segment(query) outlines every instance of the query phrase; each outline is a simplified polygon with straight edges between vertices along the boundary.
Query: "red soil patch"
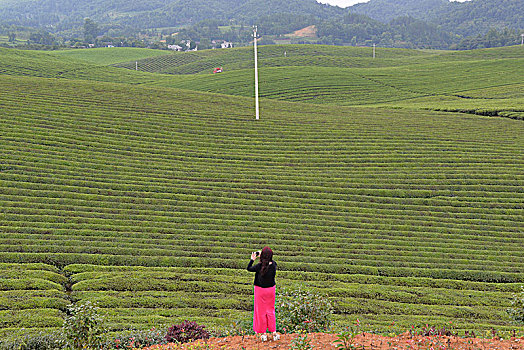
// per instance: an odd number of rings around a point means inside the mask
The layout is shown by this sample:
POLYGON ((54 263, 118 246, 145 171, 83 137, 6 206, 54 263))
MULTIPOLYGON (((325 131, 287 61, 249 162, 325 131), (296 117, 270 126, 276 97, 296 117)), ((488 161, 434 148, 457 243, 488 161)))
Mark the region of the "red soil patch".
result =
POLYGON ((291 34, 287 34, 286 36, 293 37, 305 37, 316 38, 316 36, 317 30, 315 25, 312 25, 296 31, 291 34))
MULTIPOLYGON (((456 350, 524 350, 524 338, 513 338, 504 340, 496 339, 461 338, 457 337, 434 336, 430 337, 417 336, 413 337, 407 332, 396 337, 388 337, 366 333, 359 334, 353 341, 354 349, 379 350, 447 350, 451 349, 456 350)), ((223 338, 211 338, 207 342, 199 341, 193 343, 180 345, 172 344, 160 346, 154 346, 148 349, 168 350, 172 349, 183 350, 211 349, 216 350, 226 349, 243 350, 261 350, 290 349, 295 338, 300 336, 296 334, 285 334, 277 341, 261 342, 257 336, 238 336, 223 338)), ((326 349, 335 350, 337 344, 333 343, 337 340, 336 334, 315 333, 307 335, 314 349, 326 349)))

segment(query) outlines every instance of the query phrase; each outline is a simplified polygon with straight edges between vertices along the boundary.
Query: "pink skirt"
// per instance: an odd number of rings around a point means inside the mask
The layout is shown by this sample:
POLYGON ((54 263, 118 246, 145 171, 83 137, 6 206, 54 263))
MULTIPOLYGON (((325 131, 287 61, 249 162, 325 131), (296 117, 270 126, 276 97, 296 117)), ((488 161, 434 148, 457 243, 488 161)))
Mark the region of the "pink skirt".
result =
POLYGON ((262 288, 254 285, 254 305, 253 330, 257 333, 265 333, 268 329, 271 333, 276 331, 275 302, 276 286, 268 288, 262 288))

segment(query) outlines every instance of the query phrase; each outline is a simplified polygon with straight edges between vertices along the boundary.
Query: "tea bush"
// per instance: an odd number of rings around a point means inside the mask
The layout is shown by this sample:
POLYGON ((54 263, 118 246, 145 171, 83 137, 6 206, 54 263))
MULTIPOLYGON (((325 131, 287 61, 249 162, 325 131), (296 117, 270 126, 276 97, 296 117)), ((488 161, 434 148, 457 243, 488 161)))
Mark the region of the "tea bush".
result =
POLYGON ((29 333, 21 335, 20 334, 16 334, 10 337, 0 341, 0 350, 49 350, 62 349, 65 343, 65 339, 60 331, 56 331, 52 332, 45 332, 29 333))
POLYGON ((334 307, 327 297, 319 293, 301 287, 290 289, 283 289, 278 295, 276 305, 276 309, 279 329, 283 332, 297 332, 301 331, 312 332, 320 332, 328 330, 331 325, 331 316, 334 311, 334 307))

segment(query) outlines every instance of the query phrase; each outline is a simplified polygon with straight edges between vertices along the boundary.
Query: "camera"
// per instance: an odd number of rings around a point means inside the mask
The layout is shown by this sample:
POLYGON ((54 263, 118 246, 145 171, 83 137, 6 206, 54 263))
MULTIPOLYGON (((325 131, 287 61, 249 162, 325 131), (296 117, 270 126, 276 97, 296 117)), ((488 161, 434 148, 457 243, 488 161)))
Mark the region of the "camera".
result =
POLYGON ((260 256, 261 252, 260 251, 256 251, 255 254, 256 256, 260 256))

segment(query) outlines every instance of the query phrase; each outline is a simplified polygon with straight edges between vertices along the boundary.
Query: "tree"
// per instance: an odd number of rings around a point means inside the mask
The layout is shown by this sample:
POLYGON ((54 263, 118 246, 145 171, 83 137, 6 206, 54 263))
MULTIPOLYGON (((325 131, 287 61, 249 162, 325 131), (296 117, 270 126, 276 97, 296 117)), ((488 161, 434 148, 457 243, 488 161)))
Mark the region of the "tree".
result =
POLYGON ((212 44, 210 39, 206 38, 201 38, 199 45, 199 49, 203 50, 204 49, 208 49, 212 48, 212 44))
POLYGON ((45 32, 41 32, 39 33, 34 33, 30 34, 29 41, 29 43, 45 45, 52 45, 56 43, 54 37, 49 33, 45 32))
POLYGON ((15 42, 16 40, 16 33, 12 32, 9 32, 8 35, 8 41, 11 42, 15 42))
POLYGON ((519 44, 519 38, 520 36, 518 31, 506 28, 499 32, 499 31, 492 27, 484 36, 480 35, 467 37, 461 40, 457 47, 459 49, 474 49, 503 46, 514 45, 519 44))
POLYGON ((99 28, 97 24, 92 20, 90 18, 86 18, 84 24, 84 38, 85 42, 89 43, 93 43, 95 40, 99 32, 99 28))

